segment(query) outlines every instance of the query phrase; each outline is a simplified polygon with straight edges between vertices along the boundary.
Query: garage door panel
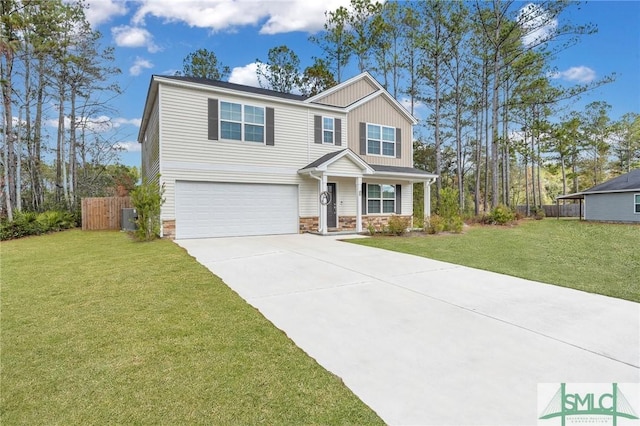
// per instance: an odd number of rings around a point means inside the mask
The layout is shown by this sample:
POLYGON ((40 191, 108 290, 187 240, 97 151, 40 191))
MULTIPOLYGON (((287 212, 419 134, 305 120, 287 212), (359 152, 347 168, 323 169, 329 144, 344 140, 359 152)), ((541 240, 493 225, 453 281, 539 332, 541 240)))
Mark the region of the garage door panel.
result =
POLYGON ((176 186, 176 238, 195 238, 296 233, 298 228, 298 185, 284 185, 177 181, 176 186))

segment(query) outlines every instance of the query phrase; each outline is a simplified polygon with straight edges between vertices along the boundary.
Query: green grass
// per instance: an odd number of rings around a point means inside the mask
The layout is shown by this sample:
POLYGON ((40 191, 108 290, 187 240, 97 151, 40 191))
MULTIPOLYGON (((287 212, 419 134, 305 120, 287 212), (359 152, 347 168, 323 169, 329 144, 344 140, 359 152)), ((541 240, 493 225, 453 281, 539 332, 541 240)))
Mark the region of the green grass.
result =
POLYGON ((336 377, 326 371, 221 281, 169 240, 135 244, 125 233, 68 231, 60 233, 5 242, 1 245, 1 370, 0 423, 4 425, 65 424, 220 424, 382 424, 381 420, 336 377))
POLYGON ((461 235, 447 234, 402 238, 386 237, 352 240, 353 243, 382 248, 416 255, 557 285, 615 297, 640 302, 640 226, 634 225, 589 223, 575 220, 563 220, 548 219, 540 221, 523 221, 515 227, 492 227, 475 226, 468 229, 461 235))

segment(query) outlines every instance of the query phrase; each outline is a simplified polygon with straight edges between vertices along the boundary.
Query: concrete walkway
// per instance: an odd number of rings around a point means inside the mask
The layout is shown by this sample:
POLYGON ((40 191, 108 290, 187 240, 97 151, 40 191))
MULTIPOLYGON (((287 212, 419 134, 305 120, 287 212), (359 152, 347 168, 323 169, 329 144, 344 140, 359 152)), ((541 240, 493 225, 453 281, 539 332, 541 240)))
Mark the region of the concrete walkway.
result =
POLYGON ((346 385, 390 425, 535 425, 547 401, 537 402, 537 384, 542 383, 640 383, 640 304, 398 253, 341 242, 333 237, 302 235, 186 240, 176 242, 219 277, 328 370, 341 377, 346 385))

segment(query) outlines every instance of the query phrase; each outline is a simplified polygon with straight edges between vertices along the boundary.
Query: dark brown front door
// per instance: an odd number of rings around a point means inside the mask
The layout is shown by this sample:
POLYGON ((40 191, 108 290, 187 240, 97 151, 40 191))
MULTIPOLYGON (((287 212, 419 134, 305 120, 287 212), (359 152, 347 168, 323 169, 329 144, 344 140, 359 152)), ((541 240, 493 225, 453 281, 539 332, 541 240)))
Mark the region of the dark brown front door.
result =
POLYGON ((327 228, 337 228, 337 200, 336 183, 327 183, 327 189, 331 196, 331 200, 327 207, 327 228))

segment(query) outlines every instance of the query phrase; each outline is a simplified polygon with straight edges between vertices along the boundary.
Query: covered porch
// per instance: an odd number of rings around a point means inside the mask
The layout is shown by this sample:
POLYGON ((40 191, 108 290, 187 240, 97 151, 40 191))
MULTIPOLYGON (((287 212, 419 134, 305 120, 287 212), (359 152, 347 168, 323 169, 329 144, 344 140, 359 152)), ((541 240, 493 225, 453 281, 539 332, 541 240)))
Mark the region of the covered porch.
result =
POLYGON ((370 165, 350 150, 346 149, 325 155, 297 172, 305 178, 316 180, 315 191, 300 196, 313 197, 314 209, 318 215, 300 217, 300 232, 315 232, 323 235, 340 232, 349 232, 360 233, 372 226, 377 229, 382 229, 393 215, 407 217, 413 224, 413 183, 424 182, 424 212, 430 212, 430 187, 437 176, 421 170, 405 167, 370 165))

